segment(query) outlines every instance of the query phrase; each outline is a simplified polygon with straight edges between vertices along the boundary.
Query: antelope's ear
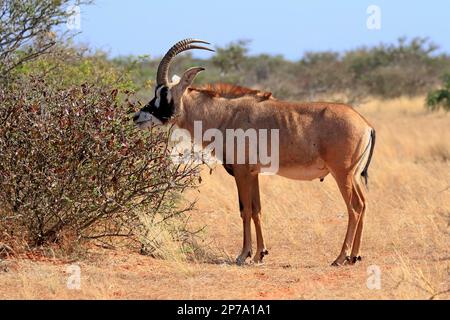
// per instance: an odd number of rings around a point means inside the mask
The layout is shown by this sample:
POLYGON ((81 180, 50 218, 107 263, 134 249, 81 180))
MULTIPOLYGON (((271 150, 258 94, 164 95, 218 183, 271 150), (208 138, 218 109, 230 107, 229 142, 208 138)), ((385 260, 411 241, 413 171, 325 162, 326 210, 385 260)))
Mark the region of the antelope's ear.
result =
POLYGON ((205 68, 201 67, 193 67, 184 72, 184 73, 180 80, 179 85, 181 85, 182 92, 184 92, 192 83, 198 73, 205 70, 205 68))

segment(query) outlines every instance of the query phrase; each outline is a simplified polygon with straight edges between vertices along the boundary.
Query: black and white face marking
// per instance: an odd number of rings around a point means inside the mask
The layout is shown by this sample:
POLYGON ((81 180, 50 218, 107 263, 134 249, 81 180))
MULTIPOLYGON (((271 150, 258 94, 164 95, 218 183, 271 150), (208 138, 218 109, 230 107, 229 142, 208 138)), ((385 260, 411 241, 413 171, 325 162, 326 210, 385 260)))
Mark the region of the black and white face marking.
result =
POLYGON ((141 110, 137 112, 133 118, 134 123, 141 129, 147 128, 153 125, 163 125, 167 123, 174 114, 175 110, 174 104, 169 88, 162 85, 160 85, 155 88, 155 95, 153 99, 145 106, 141 110))

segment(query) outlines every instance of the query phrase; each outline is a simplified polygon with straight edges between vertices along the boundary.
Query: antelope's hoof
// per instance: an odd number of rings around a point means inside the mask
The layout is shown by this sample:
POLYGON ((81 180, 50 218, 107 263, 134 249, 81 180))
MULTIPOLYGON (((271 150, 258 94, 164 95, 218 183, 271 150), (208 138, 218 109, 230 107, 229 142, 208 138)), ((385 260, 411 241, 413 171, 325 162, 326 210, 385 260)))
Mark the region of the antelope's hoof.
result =
POLYGON ((347 257, 343 258, 338 257, 331 265, 337 267, 346 265, 350 264, 351 260, 350 256, 345 256, 347 257))
POLYGON ((245 264, 246 259, 249 257, 251 257, 251 251, 250 251, 246 253, 243 253, 236 258, 236 264, 240 266, 245 264))
POLYGON ((350 256, 349 264, 354 265, 352 264, 357 264, 355 263, 362 260, 361 256, 352 256, 351 258, 350 256))
POLYGON ((264 249, 258 253, 256 253, 253 259, 253 260, 255 264, 259 264, 263 262, 262 261, 264 257, 264 256, 269 254, 268 250, 264 249))

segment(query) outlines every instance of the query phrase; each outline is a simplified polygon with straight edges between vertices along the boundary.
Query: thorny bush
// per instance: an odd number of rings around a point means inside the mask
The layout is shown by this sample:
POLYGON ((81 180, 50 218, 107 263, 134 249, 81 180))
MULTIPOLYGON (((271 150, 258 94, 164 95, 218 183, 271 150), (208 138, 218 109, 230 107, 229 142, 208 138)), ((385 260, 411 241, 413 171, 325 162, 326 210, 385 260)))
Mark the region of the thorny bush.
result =
MULTIPOLYGON (((178 201, 182 192, 195 185, 198 178, 198 167, 193 164, 177 165, 171 162, 167 145, 169 132, 155 128, 145 132, 137 130, 129 119, 131 111, 138 108, 129 93, 119 93, 115 90, 86 84, 65 89, 55 89, 40 78, 25 77, 11 85, 0 89, 0 231, 3 236, 22 235, 29 246, 58 242, 68 233, 74 241, 85 239, 108 239, 115 236, 121 236, 148 245, 155 245, 149 235, 148 227, 158 225, 167 230, 172 229, 176 217, 183 216, 185 211, 191 208, 192 203, 180 207, 178 201)), ((176 236, 182 236, 177 228, 176 236)))

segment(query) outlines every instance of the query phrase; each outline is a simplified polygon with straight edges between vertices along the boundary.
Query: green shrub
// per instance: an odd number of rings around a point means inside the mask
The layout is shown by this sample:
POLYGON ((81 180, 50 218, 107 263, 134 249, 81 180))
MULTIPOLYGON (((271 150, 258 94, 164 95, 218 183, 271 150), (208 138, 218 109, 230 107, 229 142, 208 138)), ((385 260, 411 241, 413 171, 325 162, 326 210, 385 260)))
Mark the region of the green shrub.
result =
POLYGON ((426 99, 426 107, 432 111, 436 111, 442 108, 444 110, 447 112, 450 111, 450 74, 446 74, 443 79, 443 88, 429 92, 426 99))
MULTIPOLYGON (((199 76, 196 83, 225 82, 262 89, 273 92, 275 97, 282 99, 309 100, 331 99, 336 96, 344 98, 348 102, 360 102, 371 96, 382 98, 395 98, 403 95, 414 96, 425 94, 437 85, 441 76, 450 70, 450 57, 445 54, 438 54, 437 46, 425 38, 414 38, 410 40, 401 37, 397 43, 358 48, 341 53, 331 51, 317 52, 307 52, 297 61, 288 60, 278 55, 248 55, 248 41, 237 41, 223 47, 216 47, 216 53, 209 60, 194 58, 190 52, 175 59, 171 71, 179 76, 185 69, 199 64, 208 70, 199 76)), ((130 68, 130 77, 140 88, 144 84, 155 85, 147 79, 154 79, 159 57, 136 63, 136 59, 130 57, 114 58, 113 63, 121 68, 130 68)), ((145 95, 151 94, 152 90, 146 90, 145 95)))
POLYGON ((56 27, 63 25, 67 20, 69 16, 67 9, 70 5, 75 5, 88 4, 92 0, 2 0, 0 3, 0 81, 7 81, 22 64, 44 54, 49 52, 55 45, 57 41, 57 36, 54 31, 56 27))
POLYGON ((143 77, 144 73, 136 73, 134 58, 121 65, 108 59, 106 54, 73 46, 65 33, 57 35, 54 28, 65 23, 68 17, 67 6, 71 4, 88 4, 91 0, 27 0, 21 1, 7 0, 0 3, 0 242, 23 240, 30 247, 51 243, 67 244, 64 240, 69 239, 69 246, 83 239, 107 240, 119 236, 145 246, 145 251, 150 252, 161 246, 160 233, 184 242, 193 235, 185 229, 184 213, 192 204, 183 207, 180 203, 181 192, 196 185, 198 169, 194 164, 176 165, 171 162, 167 146, 169 132, 155 129, 143 132, 137 130, 130 119, 130 114, 141 107, 131 92, 143 84, 136 81, 136 75, 143 77))
POLYGON ((146 236, 148 225, 173 225, 175 217, 183 214, 184 210, 176 205, 181 192, 194 185, 197 178, 197 168, 193 165, 175 165, 171 162, 167 148, 168 132, 154 129, 146 132, 138 131, 130 119, 130 112, 138 108, 127 93, 119 100, 117 91, 87 83, 82 85, 59 89, 49 86, 43 78, 23 77, 8 86, 0 89, 0 179, 0 228, 8 235, 23 235, 28 244, 33 246, 60 241, 65 234, 72 234, 74 240, 124 236, 143 242, 146 236))

